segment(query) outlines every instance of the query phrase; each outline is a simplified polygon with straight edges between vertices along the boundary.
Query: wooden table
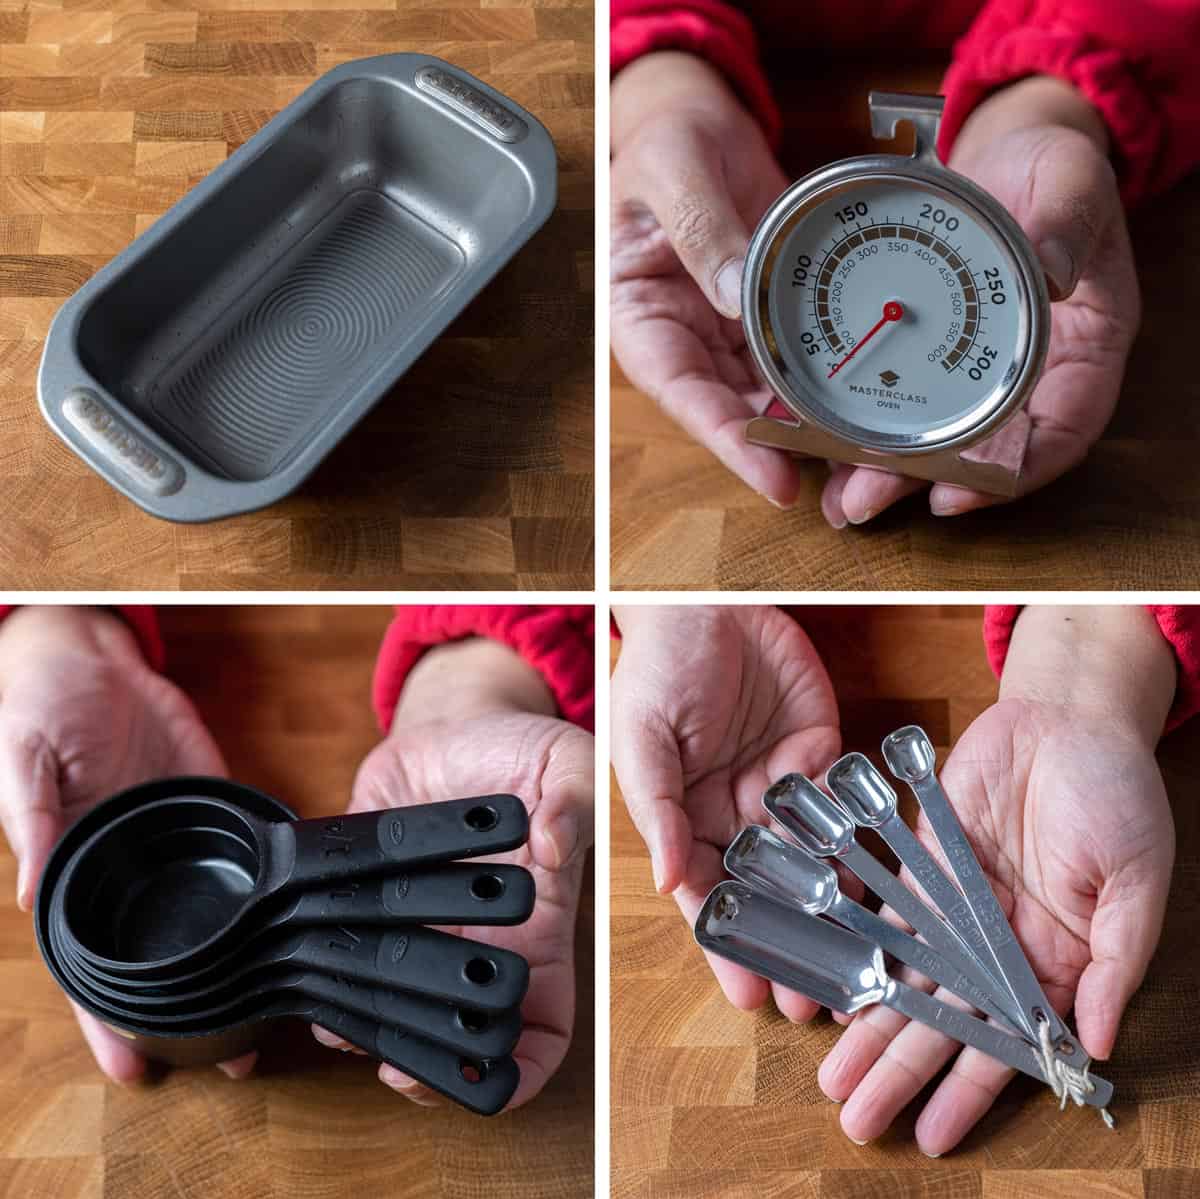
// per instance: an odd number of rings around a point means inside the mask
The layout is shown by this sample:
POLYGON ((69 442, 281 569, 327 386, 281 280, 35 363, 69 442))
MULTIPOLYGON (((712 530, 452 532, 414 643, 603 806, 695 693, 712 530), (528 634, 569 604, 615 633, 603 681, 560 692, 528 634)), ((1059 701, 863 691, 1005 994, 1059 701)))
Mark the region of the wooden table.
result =
MULTIPOLYGON (((593 1171, 593 902, 589 869, 576 939, 579 1012, 575 1038, 563 1067, 538 1099, 515 1113, 482 1120, 455 1108, 421 1109, 379 1084, 369 1061, 321 1048, 302 1027, 280 1030, 265 1049, 255 1077, 235 1084, 210 1067, 175 1071, 157 1084, 125 1088, 102 1080, 63 998, 37 953, 29 916, 15 908, 15 863, 0 837, 0 1197, 7 1199, 387 1199, 421 1196, 565 1199, 591 1195, 593 1171)), ((171 674, 192 696, 227 757, 232 775, 288 800, 306 817, 335 812, 346 804, 355 769, 379 738, 369 704, 370 671, 389 613, 384 607, 162 608, 171 674)))
MULTIPOLYGON (((1195 780, 1200 769, 1200 730, 1194 722, 1163 741, 1159 756, 1175 811, 1178 850, 1166 928, 1146 983, 1127 1012, 1116 1053, 1102 1073, 1117 1086, 1117 1132, 1107 1133, 1093 1113, 1073 1107, 1061 1116, 1043 1086, 1018 1079, 957 1150, 935 1161, 922 1156, 913 1139, 913 1106, 878 1141, 858 1148, 840 1131, 837 1108, 816 1086, 816 1069, 840 1031, 826 1015, 806 1026, 792 1026, 770 1006, 756 1014, 739 1013, 725 1001, 674 902, 655 893, 646 852, 614 785, 612 800, 612 1080, 613 1194, 621 1199, 802 1197, 818 1199, 1184 1199, 1200 1192, 1200 1038, 1168 1030, 1193 1023, 1195 995, 1200 991, 1200 952, 1195 945, 1200 896, 1200 817, 1195 780), (1135 1062, 1121 1053, 1135 1040, 1144 1046, 1135 1062)), ((839 699, 845 748, 875 751, 884 735, 905 722, 920 722, 943 752, 995 697, 996 683, 983 657, 977 608, 806 608, 801 619, 830 669, 839 699)))
MULTIPOLYGON (((1200 228, 1193 215, 1200 201, 1200 176, 1195 176, 1133 215, 1131 226, 1145 313, 1115 417, 1086 462, 1059 482, 1016 503, 966 517, 933 518, 924 497, 910 499, 863 527, 831 530, 820 515, 819 496, 828 474, 824 462, 808 464, 798 503, 790 512, 779 512, 742 484, 614 370, 612 397, 612 583, 619 588, 820 590, 995 589, 1189 589, 1200 579, 1200 486, 1194 465, 1200 452, 1200 375, 1192 364, 1191 319, 1200 304, 1200 228)), ((832 63, 809 55, 801 73, 781 64, 782 108, 793 115, 781 157, 791 178, 838 158, 876 151, 881 144, 870 139, 865 98, 868 89, 936 92, 943 63, 832 63)))
POLYGON ((0 579, 6 587, 90 589, 347 588, 587 588, 593 576, 593 15, 591 3, 570 0, 554 8, 400 0, 0 0, 0 579), (174 525, 149 517, 96 476, 50 433, 36 407, 35 380, 47 324, 65 298, 319 75, 347 60, 402 50, 434 53, 460 65, 527 107, 548 126, 559 153, 559 207, 547 225, 295 495, 264 511, 206 526, 174 525))

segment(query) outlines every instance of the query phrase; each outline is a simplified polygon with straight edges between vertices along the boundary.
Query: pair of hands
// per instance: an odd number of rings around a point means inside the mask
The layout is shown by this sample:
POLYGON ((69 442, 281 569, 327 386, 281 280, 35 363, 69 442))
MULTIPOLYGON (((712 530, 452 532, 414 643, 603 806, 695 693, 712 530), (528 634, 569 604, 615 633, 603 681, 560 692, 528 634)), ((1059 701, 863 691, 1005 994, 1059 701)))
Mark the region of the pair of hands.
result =
MULTIPOLYGON (((746 483, 778 507, 791 507, 800 492, 801 467, 785 453, 745 442, 742 428, 774 398, 754 371, 739 317, 741 275, 751 229, 788 183, 757 124, 715 69, 691 55, 672 51, 646 55, 620 72, 612 88, 612 345, 628 378, 746 483)), ((1050 345, 1044 372, 1028 404, 1032 429, 1020 481, 1022 494, 1040 488, 1081 461, 1107 425, 1116 404, 1126 361, 1140 318, 1137 279, 1103 124, 1097 113, 1065 82, 1034 76, 1001 90, 982 103, 961 129, 948 164, 999 199, 1023 228, 1044 267, 1053 301, 1050 345)), ((820 507, 832 527, 864 523, 904 496, 929 488, 930 484, 877 469, 833 464, 820 507)), ((948 484, 934 484, 928 498, 934 515, 955 515, 1002 501, 999 497, 948 484)))
MULTIPOLYGON (((1174 659, 1148 613, 1140 609, 1029 609, 1021 614, 1011 647, 999 699, 964 732, 940 775, 956 812, 1051 1003, 1063 1014, 1074 1004, 1078 1036, 1090 1056, 1109 1057, 1123 1010, 1142 979, 1160 934, 1174 850, 1173 823, 1153 751, 1174 691, 1174 659)), ((811 642, 793 618, 775 607, 629 608, 616 611, 624 642, 613 678, 612 735, 614 766, 632 817, 649 849, 657 889, 673 895, 685 919, 692 924, 707 892, 724 877, 722 853, 742 826, 765 822, 759 799, 769 782, 792 770, 820 779, 842 749, 833 686, 811 642)), ((877 1137, 953 1056, 958 1057, 919 1115, 915 1135, 922 1151, 934 1157, 951 1150, 983 1115, 1012 1074, 1002 1065, 888 1009, 875 1006, 851 1018, 834 1014, 846 1029, 819 1069, 819 1083, 828 1097, 843 1104, 839 1117, 846 1136, 862 1144, 877 1137)), ((819 1011, 815 1002, 711 956, 712 971, 732 1004, 749 1011, 770 997, 789 1020, 806 1022, 819 1011)), ((922 818, 916 834, 940 858, 937 842, 922 818)), ((928 981, 904 971, 905 980, 929 990, 928 981)), ((938 998, 965 1005, 942 990, 938 998)))
MULTIPOLYGON (((529 844, 500 859, 523 865, 536 876, 537 900, 532 919, 517 927, 462 930, 466 935, 520 952, 531 962, 531 984, 523 1009, 525 1028, 515 1054, 523 1076, 513 1107, 535 1096, 566 1055, 574 1019, 574 929, 584 863, 591 840, 593 796, 593 741, 587 733, 554 717, 554 701, 540 677, 504 646, 470 640, 432 650, 411 671, 389 735, 361 763, 348 810, 368 810, 496 791, 521 794, 531 809, 529 844)), ((42 868, 59 836, 78 816, 108 796, 146 780, 169 775, 225 775, 225 762, 193 705, 177 687, 146 664, 131 633, 118 617, 98 609, 29 607, 13 612, 0 627, 0 821, 18 859, 18 904, 31 909, 42 868)), ((91 1015, 75 1005, 80 1026, 102 1072, 120 1083, 135 1082, 146 1073, 147 1061, 91 1015)), ((418 1103, 436 1103, 439 1097, 387 1065, 380 1065, 380 1080, 418 1103)), ((242 1077, 254 1069, 255 1053, 219 1066, 229 1077, 242 1077)), ((323 1044, 343 1045, 323 1030, 313 1029, 323 1044)))

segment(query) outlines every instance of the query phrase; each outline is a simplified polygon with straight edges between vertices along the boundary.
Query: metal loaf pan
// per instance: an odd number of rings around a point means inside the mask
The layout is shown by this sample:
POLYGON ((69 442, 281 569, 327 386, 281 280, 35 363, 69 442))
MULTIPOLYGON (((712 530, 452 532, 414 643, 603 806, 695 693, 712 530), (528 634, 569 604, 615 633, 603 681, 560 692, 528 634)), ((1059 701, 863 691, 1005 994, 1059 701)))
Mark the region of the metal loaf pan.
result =
POLYGON ((82 459, 147 512, 175 521, 205 521, 260 508, 292 492, 547 219, 555 206, 557 173, 553 142, 537 119, 474 77, 430 55, 396 54, 349 62, 324 75, 69 299, 51 325, 38 378, 39 403, 50 426, 82 459))

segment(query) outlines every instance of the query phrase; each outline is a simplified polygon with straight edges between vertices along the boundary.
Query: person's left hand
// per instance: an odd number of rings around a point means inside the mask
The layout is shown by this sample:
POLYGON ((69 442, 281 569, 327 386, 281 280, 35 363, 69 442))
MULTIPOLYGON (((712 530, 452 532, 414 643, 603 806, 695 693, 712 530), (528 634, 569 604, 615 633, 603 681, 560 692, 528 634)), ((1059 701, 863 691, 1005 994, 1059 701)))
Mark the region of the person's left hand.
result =
MULTIPOLYGON (((984 712, 963 734, 940 775, 952 805, 1052 1006, 1062 1016, 1074 1006, 1079 1041, 1090 1056, 1101 1062, 1111 1054, 1124 1008, 1142 981, 1161 931, 1174 853, 1174 827, 1153 748, 1173 689, 1174 664, 1156 628, 1149 629, 1165 650, 1165 703, 1108 690, 1116 706, 1106 711, 1051 697, 1042 685, 1023 687, 984 712)), ((1006 1066, 886 1007, 874 1006, 859 1012, 820 1067, 818 1080, 827 1097, 844 1104, 839 1117, 844 1133, 859 1144, 876 1138, 957 1052, 956 1060, 919 1115, 914 1132, 921 1151, 934 1158, 952 1149, 985 1113, 1014 1073, 1006 1066)), ((1054 647, 1026 645, 1026 665, 1040 648, 1047 656, 1045 680, 1060 666, 1054 647)), ((946 864, 923 815, 916 829, 918 837, 946 864)), ((904 974, 905 980, 931 991, 928 981, 904 974)), ((946 990, 937 997, 966 1006, 946 990)), ((1054 619, 1037 612, 1031 621, 1054 619)), ((1016 690, 1006 666, 1005 683, 1016 690)), ((1144 610, 1129 611, 1149 622, 1144 610)))
MULTIPOLYGON (((578 727, 548 714, 555 707, 539 677, 503 645, 477 640, 447 644, 426 654, 409 676, 390 734, 363 761, 353 787, 349 812, 415 805, 488 793, 511 793, 522 797, 530 813, 529 842, 515 851, 486 859, 522 865, 534 874, 537 898, 532 918, 518 926, 449 928, 445 931, 515 951, 530 962, 530 987, 522 1006, 524 1028, 514 1054, 522 1079, 509 1107, 521 1105, 536 1096, 564 1059, 572 1034, 575 996, 574 935, 584 864, 592 838, 594 795, 593 737, 578 727), (516 688, 501 685, 497 675, 512 671, 516 688)), ((379 1067, 379 1079, 413 1101, 429 1106, 445 1101, 438 1094, 385 1063, 379 1067)), ((350 1048, 342 1039, 314 1025, 316 1039, 331 1047, 350 1048)))
MULTIPOLYGON (((1081 462, 1109 422, 1118 400, 1127 358, 1140 322, 1138 280, 1115 175, 1107 157, 1107 132, 1100 117, 1068 83, 1035 75, 994 93, 973 112, 956 139, 948 164, 992 194, 1009 210, 1028 237, 1044 269, 1051 295, 1051 334, 1046 364, 1027 407, 1032 428, 1017 487, 1022 496, 1043 486, 1081 462)), ((822 494, 822 513, 834 528, 866 522, 903 497, 931 487, 928 482, 873 468, 836 463, 822 494)), ((934 515, 956 515, 1004 501, 1002 497, 940 482, 931 488, 928 502, 934 515)))

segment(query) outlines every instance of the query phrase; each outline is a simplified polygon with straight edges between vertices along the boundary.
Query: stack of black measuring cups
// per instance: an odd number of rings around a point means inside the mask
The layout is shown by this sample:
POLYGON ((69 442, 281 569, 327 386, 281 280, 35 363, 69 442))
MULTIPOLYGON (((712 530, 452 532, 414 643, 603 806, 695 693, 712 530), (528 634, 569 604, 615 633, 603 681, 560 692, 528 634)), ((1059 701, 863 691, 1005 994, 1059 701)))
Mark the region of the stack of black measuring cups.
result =
POLYGON ((75 823, 57 844, 41 879, 35 915, 39 945, 48 966, 66 993, 148 1056, 177 1065, 227 1060, 253 1048, 266 1021, 291 1016, 317 1023, 476 1113, 493 1115, 507 1105, 520 1079, 512 1054, 521 1031, 520 1005, 528 985, 529 965, 521 955, 445 931, 448 926, 516 925, 530 918, 535 898, 533 877, 521 866, 469 860, 514 849, 528 840, 528 812, 515 795, 493 795, 299 822, 284 804, 252 788, 217 778, 172 778, 137 786, 102 803, 75 823))

